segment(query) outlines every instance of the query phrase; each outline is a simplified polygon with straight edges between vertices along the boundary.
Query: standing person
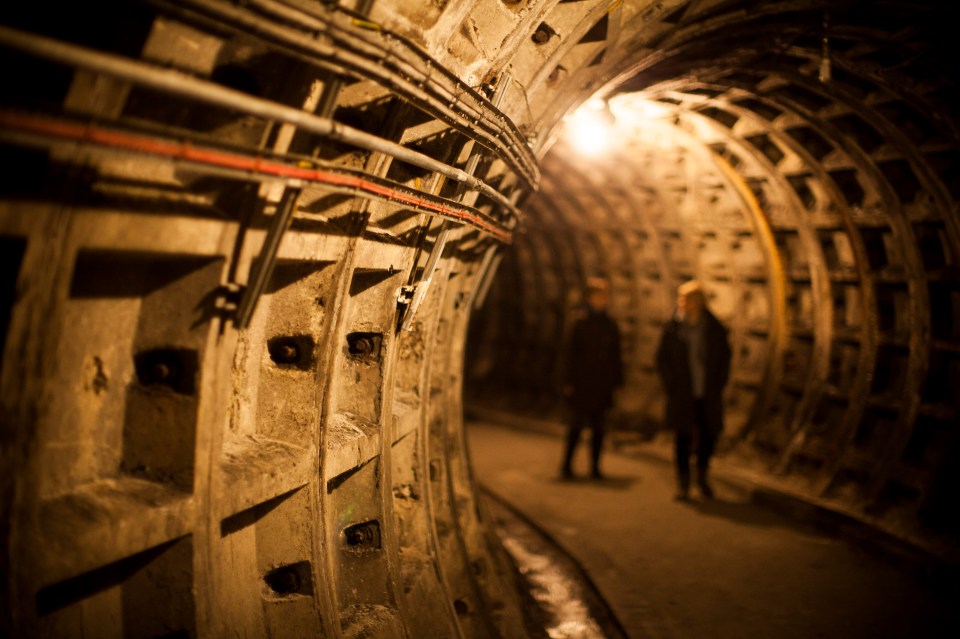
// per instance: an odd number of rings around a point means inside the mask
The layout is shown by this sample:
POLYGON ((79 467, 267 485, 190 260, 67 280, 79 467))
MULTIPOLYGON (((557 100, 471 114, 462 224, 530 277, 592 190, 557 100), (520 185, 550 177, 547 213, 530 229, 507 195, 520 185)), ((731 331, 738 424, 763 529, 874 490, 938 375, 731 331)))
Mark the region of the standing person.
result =
POLYGON ((572 477, 572 459, 583 428, 588 425, 592 432, 591 453, 591 476, 597 479, 601 479, 600 458, 603 443, 605 413, 613 404, 613 391, 623 383, 619 328, 606 312, 609 301, 608 282, 599 278, 589 278, 585 288, 585 307, 574 323, 567 346, 563 382, 563 391, 571 407, 573 413, 567 436, 561 473, 564 478, 572 477))
POLYGON ((705 296, 699 283, 691 280, 678 288, 677 312, 664 328, 656 355, 657 366, 666 394, 666 424, 676 432, 675 460, 678 482, 677 500, 687 500, 690 482, 690 457, 695 446, 697 457, 697 483, 703 498, 710 499, 713 495, 708 476, 709 462, 719 435, 723 428, 723 390, 728 380, 731 355, 726 330, 706 306, 705 296))

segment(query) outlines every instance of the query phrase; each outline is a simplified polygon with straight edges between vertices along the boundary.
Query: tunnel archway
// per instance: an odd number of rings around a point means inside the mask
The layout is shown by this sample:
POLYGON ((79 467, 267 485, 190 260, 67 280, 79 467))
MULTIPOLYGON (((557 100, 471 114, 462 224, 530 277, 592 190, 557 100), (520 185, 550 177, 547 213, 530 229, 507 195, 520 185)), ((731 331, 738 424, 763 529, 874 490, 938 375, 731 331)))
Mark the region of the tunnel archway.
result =
MULTIPOLYGON (((541 188, 526 207, 525 229, 507 255, 476 334, 478 404, 499 401, 512 411, 562 414, 557 374, 562 340, 581 282, 592 273, 614 281, 614 309, 625 330, 630 369, 628 385, 615 416, 622 430, 647 439, 660 429, 662 398, 653 358, 661 324, 671 315, 675 286, 692 277, 704 281, 714 309, 729 326, 734 347, 734 377, 727 395, 727 447, 747 463, 766 469, 797 490, 911 527, 920 519, 954 530, 941 497, 953 482, 943 470, 956 447, 956 411, 949 391, 956 383, 956 288, 942 277, 956 268, 957 220, 946 140, 956 139, 947 115, 954 82, 937 64, 947 34, 937 25, 944 8, 878 5, 866 16, 859 6, 830 7, 773 3, 751 12, 698 11, 682 5, 647 38, 651 50, 603 52, 591 64, 598 78, 592 85, 617 117, 613 141, 601 155, 587 155, 574 146, 576 122, 558 125, 544 155, 541 188)), ((561 91, 555 101, 568 107, 578 101, 561 91)))
POLYGON ((574 291, 585 274, 604 273, 614 283, 614 309, 625 331, 630 388, 618 408, 622 428, 656 432, 661 408, 650 356, 658 326, 671 312, 674 285, 691 276, 705 281, 714 309, 732 327, 736 370, 728 398, 728 449, 815 496, 832 499, 902 529, 955 536, 959 525, 946 500, 957 488, 960 319, 956 79, 948 64, 953 6, 940 2, 479 0, 471 3, 148 0, 77 5, 55 11, 20 3, 0 9, 0 57, 12 88, 0 102, 0 147, 7 173, 0 202, 0 243, 4 249, 1 498, 4 633, 215 636, 235 627, 255 636, 298 630, 317 637, 525 636, 512 574, 479 508, 462 431, 463 394, 516 411, 557 409, 554 370, 574 291), (618 115, 618 143, 598 158, 581 155, 561 136, 566 116, 598 96, 618 115))

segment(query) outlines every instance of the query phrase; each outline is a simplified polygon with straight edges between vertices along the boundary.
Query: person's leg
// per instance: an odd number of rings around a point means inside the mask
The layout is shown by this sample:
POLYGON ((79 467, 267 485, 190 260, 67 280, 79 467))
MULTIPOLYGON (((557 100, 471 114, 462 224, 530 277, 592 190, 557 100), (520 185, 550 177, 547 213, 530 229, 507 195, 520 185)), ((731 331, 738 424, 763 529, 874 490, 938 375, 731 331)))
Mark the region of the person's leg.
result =
POLYGON ((715 438, 706 419, 705 402, 701 400, 696 400, 697 427, 699 435, 699 443, 697 453, 697 476, 698 486, 703 497, 709 499, 713 497, 713 491, 709 481, 709 463, 715 447, 715 438))
POLYGON ((605 431, 605 416, 603 411, 595 411, 590 414, 590 425, 592 432, 591 458, 592 462, 592 476, 596 478, 601 478, 602 476, 600 469, 600 457, 602 452, 603 442, 605 431))
POLYGON ((568 430, 562 467, 561 472, 564 477, 570 477, 573 475, 572 470, 572 459, 582 431, 584 426, 585 416, 582 411, 577 410, 574 413, 568 430))
POLYGON ((688 432, 678 430, 676 434, 675 445, 675 460, 678 484, 678 488, 677 499, 687 499, 690 481, 690 467, 689 460, 692 442, 692 435, 688 432))

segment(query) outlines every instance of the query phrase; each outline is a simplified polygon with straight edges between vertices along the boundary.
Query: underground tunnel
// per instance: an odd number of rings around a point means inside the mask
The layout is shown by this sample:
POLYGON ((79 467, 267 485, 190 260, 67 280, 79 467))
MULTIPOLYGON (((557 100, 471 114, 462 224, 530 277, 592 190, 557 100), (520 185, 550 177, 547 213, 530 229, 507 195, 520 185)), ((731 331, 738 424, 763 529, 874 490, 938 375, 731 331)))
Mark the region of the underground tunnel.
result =
POLYGON ((15 637, 533 637, 516 568, 500 543, 473 470, 463 417, 512 423, 566 419, 558 374, 564 344, 587 277, 605 277, 622 340, 625 383, 609 416, 608 445, 642 447, 670 440, 654 357, 661 328, 673 316, 677 285, 695 278, 729 334, 733 357, 718 457, 809 503, 826 505, 887 534, 956 554, 960 539, 960 97, 953 60, 957 7, 938 0, 341 0, 99 0, 72 4, 6 3, 0 9, 0 152, 4 174, 0 191, 0 366, 0 566, 0 635, 15 637))

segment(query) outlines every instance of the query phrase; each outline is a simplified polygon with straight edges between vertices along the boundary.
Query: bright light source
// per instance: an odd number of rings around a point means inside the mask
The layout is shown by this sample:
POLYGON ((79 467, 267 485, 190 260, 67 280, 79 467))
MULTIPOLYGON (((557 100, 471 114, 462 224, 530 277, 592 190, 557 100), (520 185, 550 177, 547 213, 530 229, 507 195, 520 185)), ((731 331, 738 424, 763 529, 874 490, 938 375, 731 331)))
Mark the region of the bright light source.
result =
POLYGON ((611 137, 609 126, 594 114, 583 114, 571 119, 569 124, 571 140, 576 148, 584 153, 592 155, 599 154, 608 146, 611 137))
POLYGON ((622 94, 610 99, 610 107, 618 120, 633 126, 641 126, 646 122, 663 118, 671 113, 672 109, 662 102, 658 102, 643 98, 636 94, 622 94))
POLYGON ((606 109, 607 103, 604 99, 600 98, 591 98, 585 103, 584 108, 593 111, 602 111, 606 109))
POLYGON ((595 98, 588 101, 566 120, 567 133, 576 149, 587 155, 598 155, 608 148, 613 137, 613 127, 615 119, 606 102, 601 99, 595 98))
POLYGON ((598 156, 609 151, 613 145, 624 146, 641 142, 647 145, 660 139, 665 126, 671 128, 676 109, 674 105, 664 101, 654 100, 639 93, 628 93, 614 95, 608 99, 591 98, 565 119, 565 135, 574 149, 585 156, 598 156))

